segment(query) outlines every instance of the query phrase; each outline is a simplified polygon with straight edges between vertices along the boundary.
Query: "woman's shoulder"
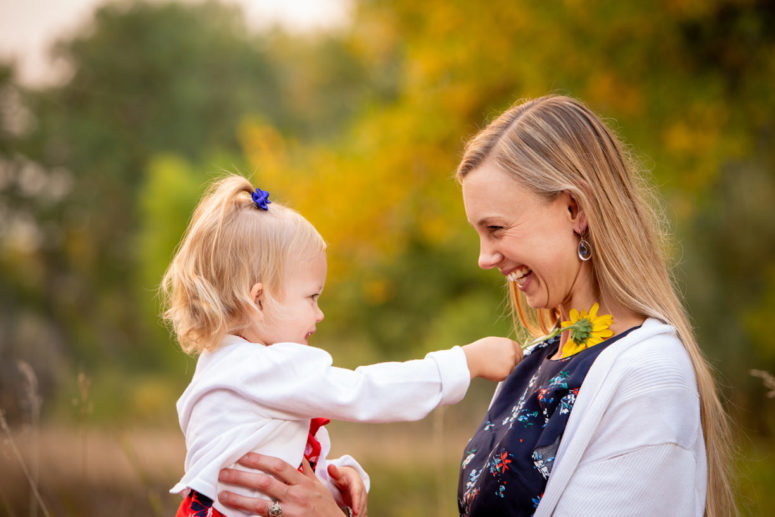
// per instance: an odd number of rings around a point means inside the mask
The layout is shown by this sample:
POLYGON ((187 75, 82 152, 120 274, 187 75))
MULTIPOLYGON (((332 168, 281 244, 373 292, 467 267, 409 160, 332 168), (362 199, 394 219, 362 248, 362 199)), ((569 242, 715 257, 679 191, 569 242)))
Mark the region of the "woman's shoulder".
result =
POLYGON ((624 386, 637 390, 678 389, 687 389, 696 392, 695 374, 689 354, 678 336, 674 327, 663 322, 650 318, 639 328, 634 330, 627 336, 604 351, 600 358, 608 361, 609 370, 608 375, 618 378, 624 386))

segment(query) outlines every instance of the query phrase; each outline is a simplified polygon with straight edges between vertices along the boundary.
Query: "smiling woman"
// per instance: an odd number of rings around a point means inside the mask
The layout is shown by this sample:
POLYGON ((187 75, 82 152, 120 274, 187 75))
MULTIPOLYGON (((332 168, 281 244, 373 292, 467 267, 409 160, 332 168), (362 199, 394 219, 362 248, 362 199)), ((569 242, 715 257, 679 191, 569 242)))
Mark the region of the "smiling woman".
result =
POLYGON ((508 281, 519 322, 537 336, 579 319, 578 308, 596 330, 598 303, 613 336, 591 347, 565 346, 571 336, 566 334, 538 343, 500 389, 480 427, 465 449, 458 502, 461 515, 594 515, 601 514, 726 516, 735 513, 727 473, 728 428, 711 375, 695 340, 687 318, 670 281, 651 210, 645 202, 641 182, 613 133, 585 106, 572 98, 549 96, 514 105, 469 142, 458 170, 466 212, 480 239, 479 267, 498 268, 508 281), (509 465, 489 461, 493 456, 510 459, 509 465))

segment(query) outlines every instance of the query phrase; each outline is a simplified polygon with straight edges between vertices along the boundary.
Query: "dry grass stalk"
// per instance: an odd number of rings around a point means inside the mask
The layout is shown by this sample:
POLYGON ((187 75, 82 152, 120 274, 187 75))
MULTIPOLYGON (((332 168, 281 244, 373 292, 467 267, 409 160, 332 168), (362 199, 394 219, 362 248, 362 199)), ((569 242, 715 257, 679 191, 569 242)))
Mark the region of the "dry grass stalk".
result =
MULTIPOLYGON (((40 412, 42 405, 42 398, 39 393, 37 377, 32 367, 26 362, 21 360, 17 362, 17 367, 24 379, 24 404, 27 408, 29 414, 31 438, 31 447, 29 463, 29 468, 33 486, 37 486, 39 482, 39 456, 38 433, 40 418, 40 412)), ((37 517, 37 507, 34 492, 30 492, 29 517, 37 517)))
POLYGON ((772 390, 767 393, 767 397, 771 398, 775 398, 775 377, 767 371, 753 369, 749 371, 750 375, 762 378, 765 387, 770 390, 772 390))
POLYGON ((163 517, 164 511, 162 502, 158 494, 153 491, 153 484, 143 468, 139 456, 126 435, 122 434, 120 442, 125 455, 135 471, 144 487, 147 494, 148 502, 155 517, 163 517))
POLYGON ((78 410, 78 418, 81 428, 81 475, 85 480, 86 474, 87 456, 88 432, 87 421, 93 410, 93 405, 89 398, 89 394, 91 381, 82 370, 80 371, 77 378, 79 391, 79 398, 73 399, 73 403, 78 410))
POLYGON ((4 412, 0 409, 0 428, 5 434, 13 452, 32 490, 35 501, 39 506, 47 517, 51 516, 43 500, 36 483, 31 474, 14 440, 5 418, 4 412))

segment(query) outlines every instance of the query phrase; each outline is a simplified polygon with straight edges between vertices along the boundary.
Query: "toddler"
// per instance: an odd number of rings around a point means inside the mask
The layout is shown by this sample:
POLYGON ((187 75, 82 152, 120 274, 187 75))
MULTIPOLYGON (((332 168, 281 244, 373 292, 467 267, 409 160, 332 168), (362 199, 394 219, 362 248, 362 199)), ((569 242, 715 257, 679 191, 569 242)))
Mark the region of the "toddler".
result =
MULTIPOLYGON (((359 367, 353 371, 332 366, 332 358, 326 351, 306 345, 324 314, 317 305, 326 279, 325 243, 313 226, 297 212, 268 200, 268 193, 252 187, 247 179, 233 174, 213 184, 195 211, 185 235, 163 279, 162 288, 166 304, 165 316, 185 352, 200 354, 192 381, 176 404, 186 443, 185 475, 170 491, 186 495, 177 516, 213 515, 241 516, 247 514, 226 508, 217 501, 217 493, 225 487, 217 482, 220 469, 233 466, 249 450, 277 457, 300 468, 305 459, 343 508, 352 507, 356 514, 364 508, 370 479, 351 456, 327 460, 330 443, 324 426, 330 418, 358 422, 387 422, 419 420, 439 405, 456 403, 463 398, 472 377, 504 380, 522 355, 518 345, 509 339, 488 337, 464 346, 427 354, 424 359, 359 367)), ((279 503, 268 504, 268 515, 281 515, 279 503)), ((241 488, 227 486, 230 491, 255 496, 241 488)))

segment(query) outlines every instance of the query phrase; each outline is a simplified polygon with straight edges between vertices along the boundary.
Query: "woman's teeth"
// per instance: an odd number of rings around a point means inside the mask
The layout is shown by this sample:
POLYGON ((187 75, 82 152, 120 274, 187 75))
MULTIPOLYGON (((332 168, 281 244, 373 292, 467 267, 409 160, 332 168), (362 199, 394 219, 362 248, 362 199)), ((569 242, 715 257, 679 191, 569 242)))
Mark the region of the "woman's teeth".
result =
POLYGON ((512 272, 507 275, 507 280, 511 282, 517 282, 527 276, 532 271, 528 268, 523 266, 512 272))

